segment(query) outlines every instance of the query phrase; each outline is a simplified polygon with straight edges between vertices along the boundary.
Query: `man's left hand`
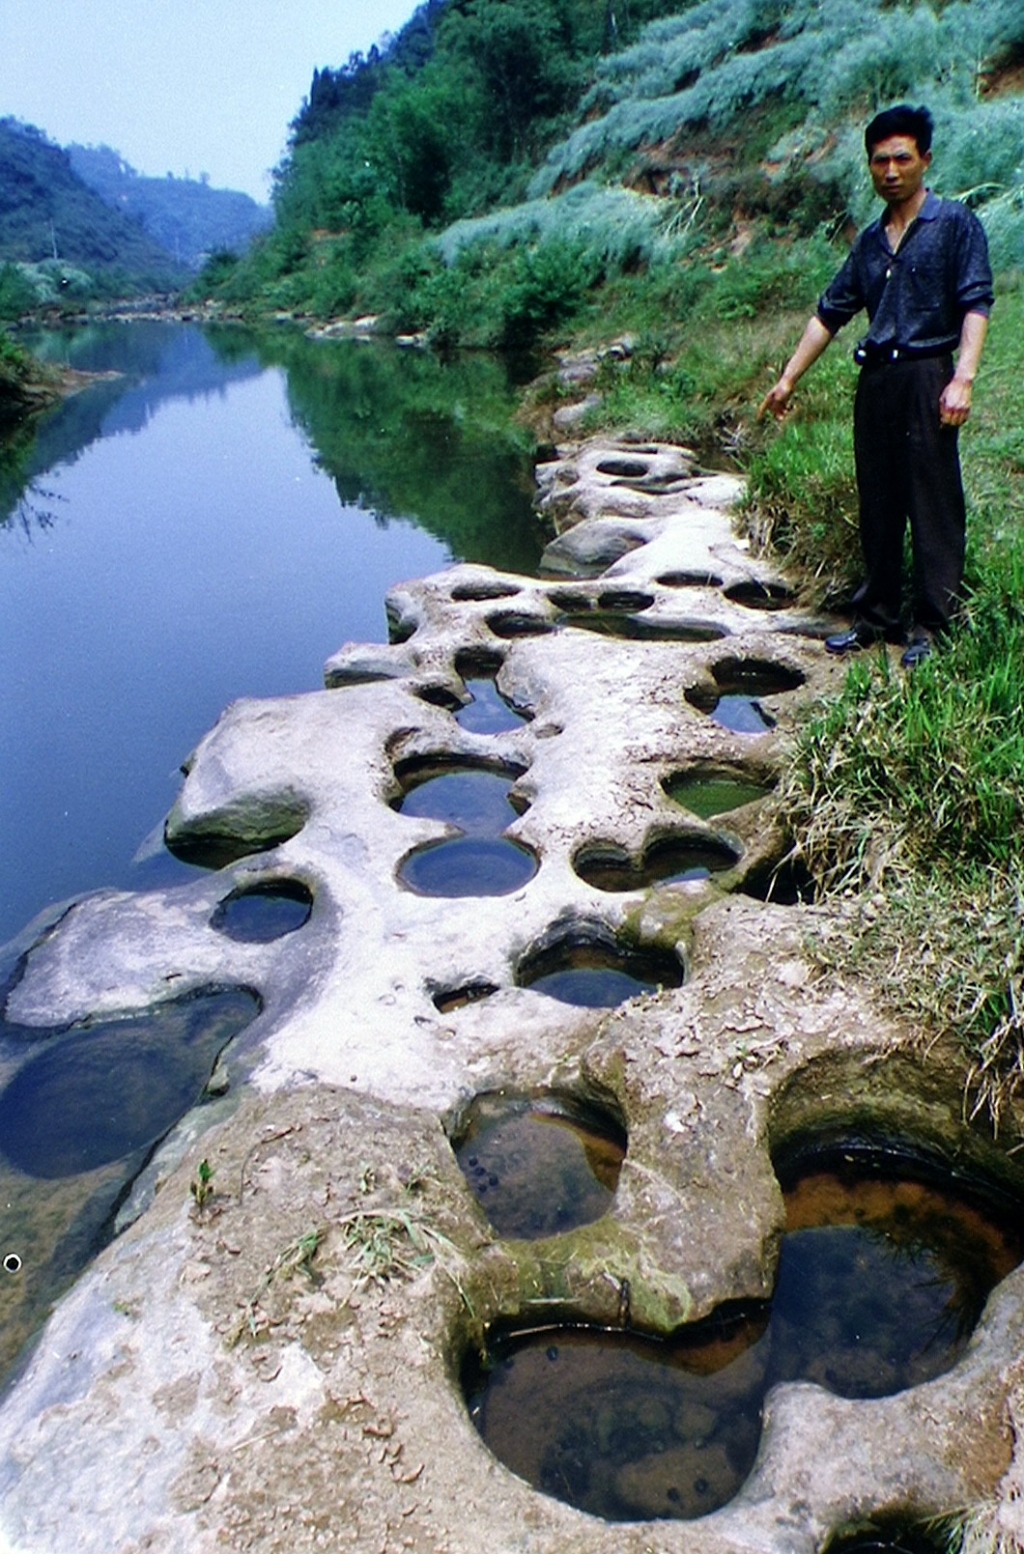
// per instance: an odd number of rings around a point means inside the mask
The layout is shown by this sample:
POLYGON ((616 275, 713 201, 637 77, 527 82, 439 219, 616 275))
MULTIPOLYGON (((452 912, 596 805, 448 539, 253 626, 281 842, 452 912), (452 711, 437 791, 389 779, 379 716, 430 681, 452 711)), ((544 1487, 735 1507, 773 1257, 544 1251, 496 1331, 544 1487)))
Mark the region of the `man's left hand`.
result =
POLYGON ((959 379, 954 376, 945 387, 940 398, 939 406, 940 420, 943 425, 958 427, 964 424, 969 415, 971 407, 972 384, 959 379))

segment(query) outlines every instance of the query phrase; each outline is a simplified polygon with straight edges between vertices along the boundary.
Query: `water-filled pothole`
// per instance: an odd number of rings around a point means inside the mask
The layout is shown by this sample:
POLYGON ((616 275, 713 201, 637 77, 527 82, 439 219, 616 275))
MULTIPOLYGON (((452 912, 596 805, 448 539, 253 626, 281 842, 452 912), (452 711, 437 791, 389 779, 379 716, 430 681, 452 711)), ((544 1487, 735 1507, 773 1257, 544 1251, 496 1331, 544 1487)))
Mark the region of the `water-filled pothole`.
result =
POLYGON ((499 769, 466 765, 438 771, 437 764, 429 761, 416 765, 416 779, 397 805, 403 814, 436 820, 459 828, 460 835, 425 844, 413 850, 399 867, 398 879, 417 894, 448 897, 502 895, 512 893, 531 879, 538 869, 537 857, 530 849, 502 835, 523 809, 512 804, 508 793, 520 769, 499 769))
POLYGON ((905 1518, 882 1517, 871 1529, 841 1535, 828 1541, 823 1554, 949 1554, 954 1545, 941 1526, 925 1526, 905 1518))
POLYGON ((491 1450, 507 1466, 541 1491, 611 1521, 701 1517, 732 1499, 751 1469, 760 1437, 764 1396, 776 1382, 810 1381, 844 1397, 884 1397, 948 1371, 963 1352, 990 1290, 1016 1265, 1024 1251, 1018 1206, 984 1184, 954 1178, 944 1163, 918 1152, 902 1153, 851 1140, 791 1152, 779 1171, 788 1213, 773 1301, 726 1308, 664 1340, 570 1323, 527 1329, 496 1328, 482 1361, 474 1355, 463 1373, 471 1417, 491 1450))
POLYGON ((508 795, 515 779, 523 768, 489 767, 477 764, 459 764, 440 758, 419 763, 410 772, 409 768, 399 768, 400 779, 410 784, 396 806, 401 813, 411 817, 430 819, 456 826, 467 836, 492 836, 500 834, 523 812, 525 805, 515 806, 508 795))
POLYGON ((610 589, 599 594, 596 604, 598 610, 618 614, 628 613, 633 614, 642 612, 652 607, 655 601, 654 596, 647 592, 637 590, 621 589, 614 590, 610 589))
POLYGON ((295 879, 275 879, 241 887, 232 892, 220 902, 211 917, 210 926, 236 941, 261 943, 270 942, 295 931, 307 922, 312 911, 313 895, 308 886, 295 879))
POLYGON ((661 586, 677 588, 696 587, 721 588, 723 579, 712 572, 675 570, 661 574, 655 580, 661 586))
POLYGON ((489 735, 510 731, 519 727, 526 721, 526 715, 516 709, 499 692, 493 677, 467 679, 464 683, 472 700, 455 713, 455 720, 460 727, 470 732, 489 735))
POLYGON ((522 591, 520 585, 508 583, 496 579, 492 581, 481 581, 456 585, 452 590, 451 597, 454 602, 481 602, 498 599, 513 597, 522 591))
POLYGON ((650 467, 647 461, 625 457, 619 458, 613 457, 602 460, 596 467, 597 472, 620 479, 637 479, 645 477, 648 473, 650 467))
POLYGON ((398 868, 398 879, 416 894, 443 897, 499 896, 513 893, 531 880, 537 872, 538 862, 535 854, 523 845, 506 838, 463 836, 426 844, 412 852, 398 868))
POLYGON ((556 629, 555 621, 547 617, 524 611, 510 609, 498 612, 488 617, 486 623, 489 629, 497 636, 504 639, 511 639, 528 636, 549 634, 556 629))
POLYGON ((525 1333, 497 1333, 491 1341, 485 1366, 471 1359, 462 1378, 472 1420, 493 1453, 516 1474, 546 1494, 606 1520, 695 1519, 716 1510, 736 1494, 753 1465, 761 1433, 761 1406, 767 1360, 765 1310, 719 1315, 689 1327, 668 1343, 629 1333, 554 1326, 525 1333))
POLYGON ((739 852, 723 839, 710 836, 686 836, 665 838, 651 845, 638 860, 614 844, 589 843, 578 852, 574 860, 575 872, 589 885, 606 892, 630 891, 651 886, 705 880, 715 873, 733 868, 739 860, 739 852))
MULTIPOLYGON (((142 1014, 76 1024, 62 1032, 15 1026, 15 1037, 47 1038, 41 1050, 23 1063, 0 1094, 0 1151, 9 1162, 30 1176, 51 1179, 75 1175, 119 1159, 154 1143, 198 1100, 220 1049, 258 1014, 261 1004, 256 994, 240 989, 216 989, 158 1005, 142 1014)), ((13 1029, 5 1023, 1 1035, 10 1036, 13 1029)))
POLYGON ((595 610, 578 616, 566 616, 565 625, 610 637, 634 640, 654 640, 696 643, 720 640, 729 634, 726 628, 710 621, 657 619, 625 613, 595 610))
POLYGON ((301 831, 308 817, 307 806, 282 799, 270 806, 263 825, 259 815, 246 816, 244 830, 215 829, 211 827, 201 832, 174 834, 165 829, 164 843, 168 852, 180 861, 193 866, 213 871, 223 868, 246 857, 269 851, 288 842, 301 831))
POLYGON ((557 1234, 600 1219, 613 1199, 626 1146, 625 1131, 607 1111, 583 1104, 571 1097, 550 1094, 539 1097, 513 1096, 498 1092, 476 1097, 461 1122, 452 1144, 459 1166, 496 1233, 506 1238, 535 1239, 557 1234))
POLYGON ((441 1013, 450 1013, 491 996, 498 991, 497 985, 483 980, 463 983, 457 986, 438 988, 432 994, 432 1000, 436 1009, 441 1013))
POLYGON ((702 819, 710 819, 761 799, 771 791, 770 785, 724 770, 699 769, 673 774, 665 779, 663 787, 668 797, 702 819))
POLYGON ((774 727, 774 719, 760 706, 759 697, 790 692, 804 683, 803 674, 787 666, 763 660, 729 658, 711 666, 716 689, 698 686, 687 690, 685 695, 690 704, 730 731, 743 734, 759 734, 774 727))
POLYGON ((0 1245, 5 1273, 0 1282, 0 1380, 62 1292, 113 1234, 115 1213, 154 1145, 201 1096, 219 1053, 261 1010, 256 994, 237 988, 211 989, 124 1018, 84 1021, 66 1028, 35 1028, 0 1022, 0 1055, 6 1068, 29 1053, 0 1094, 0 1245))
POLYGON ((561 936, 523 961, 517 971, 516 983, 573 1006, 598 1008, 613 1007, 633 997, 682 984, 683 968, 674 956, 662 952, 633 950, 618 944, 611 935, 596 929, 582 928, 561 936))
POLYGON ((795 690, 804 684, 805 676, 798 670, 770 660, 729 658, 718 661, 712 667, 712 676, 722 693, 735 693, 756 696, 774 695, 795 690))
POLYGON ((974 1329, 990 1292, 1024 1257, 1019 1207, 979 1184, 951 1179, 947 1166, 926 1156, 904 1157, 855 1140, 795 1155, 775 1166, 785 1195, 787 1220, 773 1302, 771 1379, 813 1381, 844 1398, 887 1396, 942 1374, 958 1360, 974 1329))
POLYGON ((764 611, 772 611, 784 609, 794 602, 795 596, 792 590, 782 584, 770 581, 760 581, 751 579, 734 584, 724 590, 726 598, 747 608, 764 611))

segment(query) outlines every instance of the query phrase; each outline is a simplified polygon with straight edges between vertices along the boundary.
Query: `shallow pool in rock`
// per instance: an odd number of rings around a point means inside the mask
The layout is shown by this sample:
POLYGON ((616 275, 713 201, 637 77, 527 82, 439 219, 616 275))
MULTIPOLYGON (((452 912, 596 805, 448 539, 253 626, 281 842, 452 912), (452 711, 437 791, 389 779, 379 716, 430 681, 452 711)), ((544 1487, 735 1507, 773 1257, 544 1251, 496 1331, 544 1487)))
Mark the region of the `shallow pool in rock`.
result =
POLYGON ((490 735, 506 732, 521 727, 525 720, 524 714, 516 710, 500 693, 493 677, 466 679, 465 687, 472 699, 455 714, 455 720, 461 728, 474 733, 490 735))
POLYGON ((500 1333, 491 1341, 486 1368, 471 1362, 463 1378, 470 1416, 492 1452, 512 1471, 543 1492, 605 1520, 694 1519, 714 1511, 734 1497, 752 1467, 761 1435, 761 1407, 767 1361, 766 1312, 758 1311, 694 1324, 670 1343, 632 1333, 564 1327, 541 1328, 525 1334, 500 1333))
POLYGON ((300 881, 281 879, 262 882, 234 890, 220 902, 211 917, 210 926, 237 942, 267 943, 290 934, 305 925, 311 915, 313 899, 311 890, 300 881))
POLYGON ((515 776, 509 773, 479 768, 457 768, 426 775, 409 788, 397 805, 401 813, 411 817, 431 819, 457 826, 467 836, 497 836, 514 822, 521 810, 515 808, 508 797, 515 776))
POLYGON ((625 892, 653 886, 707 880, 713 874, 729 870, 737 864, 740 855, 734 847, 723 839, 712 836, 664 838, 650 846, 639 859, 633 859, 621 849, 609 844, 589 844, 579 852, 574 860, 575 872, 587 883, 603 892, 625 892))
POLYGON ((663 784, 667 797, 701 818, 710 819, 765 797, 770 790, 770 785, 726 773, 698 773, 678 773, 663 784))
POLYGON ((610 1008, 642 994, 680 985, 683 978, 682 968, 675 956, 623 949, 612 941, 570 935, 526 959, 517 972, 517 982, 558 1001, 579 1007, 610 1008))
POLYGON ((438 771, 428 762, 423 764, 422 776, 410 775, 408 789, 397 805, 402 815, 431 819, 459 828, 459 835, 426 843, 412 850, 398 867, 398 880, 417 894, 446 897, 503 895, 513 892, 532 879, 539 865, 534 852, 502 834, 520 813, 508 797, 517 773, 469 766, 438 771))
POLYGON ((426 844, 410 853, 398 868, 398 878, 407 888, 420 895, 446 897, 500 896, 513 893, 529 882, 537 872, 538 862, 534 852, 511 840, 499 837, 460 836, 426 844))
POLYGON ((605 1213, 613 1199, 626 1146, 625 1133, 608 1114, 566 1098, 550 1096, 536 1098, 495 1093, 475 1098, 452 1144, 459 1166, 496 1233, 504 1237, 534 1239, 549 1236, 592 1222, 605 1213))
POLYGON ((262 1005, 257 995, 242 988, 212 988, 129 1015, 80 1022, 65 1029, 28 1027, 5 1021, 0 1025, 0 1063, 8 1079, 0 1095, 0 1346, 0 1379, 59 1296, 113 1233, 113 1218, 121 1201, 155 1145, 201 1097, 220 1051, 256 1017, 262 1005))
POLYGON ((953 1182, 935 1164, 907 1162, 871 1148, 845 1147, 781 1173, 788 1217, 773 1300, 771 1379, 809 1380, 847 1398, 881 1397, 927 1381, 951 1368, 964 1350, 992 1288, 1024 1258, 1024 1240, 1018 1206, 998 1201, 965 1182, 953 1182))
MULTIPOLYGON (((854 1140, 791 1156, 779 1170, 788 1215, 773 1300, 722 1308, 662 1341, 630 1331, 588 1328, 576 1322, 517 1329, 497 1324, 483 1357, 469 1356, 462 1377, 470 1417, 499 1461, 543 1492, 610 1521, 701 1517, 727 1503, 741 1487, 757 1456, 765 1395, 777 1382, 811 1382, 845 1398, 877 1398, 919 1385, 950 1369, 961 1356, 992 1289, 1024 1256, 1019 1205, 988 1184, 955 1176, 941 1163, 916 1151, 906 1154, 854 1140)), ((902 1548, 899 1540, 862 1546, 902 1548)))

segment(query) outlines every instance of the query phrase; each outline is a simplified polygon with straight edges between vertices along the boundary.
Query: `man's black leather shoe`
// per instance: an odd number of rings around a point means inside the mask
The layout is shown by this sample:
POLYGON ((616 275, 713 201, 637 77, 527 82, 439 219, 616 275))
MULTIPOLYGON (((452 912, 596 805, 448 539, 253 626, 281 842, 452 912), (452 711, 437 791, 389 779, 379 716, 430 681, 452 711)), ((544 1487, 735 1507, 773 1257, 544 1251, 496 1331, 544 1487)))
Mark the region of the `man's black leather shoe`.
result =
POLYGON ((883 638, 885 632, 865 622, 857 622, 848 631, 826 638, 825 643, 826 650, 832 654, 843 655, 869 647, 883 638))

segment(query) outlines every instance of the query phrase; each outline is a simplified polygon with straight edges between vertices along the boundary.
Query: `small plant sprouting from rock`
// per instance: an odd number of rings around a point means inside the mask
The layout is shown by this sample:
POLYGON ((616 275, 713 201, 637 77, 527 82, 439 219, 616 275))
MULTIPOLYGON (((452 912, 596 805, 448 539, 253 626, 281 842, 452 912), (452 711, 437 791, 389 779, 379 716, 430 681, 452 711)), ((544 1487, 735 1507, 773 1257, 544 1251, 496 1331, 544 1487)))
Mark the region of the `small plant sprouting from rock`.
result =
POLYGON ((288 1278, 300 1271, 312 1279, 312 1261, 320 1247, 326 1233, 321 1229, 314 1229, 297 1237, 280 1252, 261 1278, 256 1288, 245 1303, 243 1310, 228 1334, 228 1345, 233 1348, 247 1328, 252 1338, 257 1338, 266 1324, 266 1318, 261 1316, 260 1308, 262 1299, 278 1278, 288 1278))
POLYGON ((200 1213, 204 1210, 213 1195, 214 1190, 213 1183, 214 1171, 208 1160, 205 1158, 200 1161, 195 1175, 190 1182, 190 1192, 200 1213))

